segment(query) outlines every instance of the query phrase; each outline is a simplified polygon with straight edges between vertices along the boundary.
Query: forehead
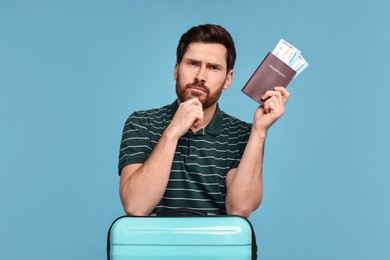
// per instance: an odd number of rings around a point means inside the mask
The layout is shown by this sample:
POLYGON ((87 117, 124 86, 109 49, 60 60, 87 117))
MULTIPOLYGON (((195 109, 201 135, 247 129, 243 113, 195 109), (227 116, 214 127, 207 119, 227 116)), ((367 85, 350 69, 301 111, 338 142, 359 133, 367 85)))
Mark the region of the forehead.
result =
POLYGON ((189 45, 183 57, 183 59, 194 59, 203 60, 211 62, 216 62, 221 64, 222 65, 226 65, 226 59, 227 51, 225 46, 221 44, 217 43, 211 43, 196 42, 189 44, 189 45))

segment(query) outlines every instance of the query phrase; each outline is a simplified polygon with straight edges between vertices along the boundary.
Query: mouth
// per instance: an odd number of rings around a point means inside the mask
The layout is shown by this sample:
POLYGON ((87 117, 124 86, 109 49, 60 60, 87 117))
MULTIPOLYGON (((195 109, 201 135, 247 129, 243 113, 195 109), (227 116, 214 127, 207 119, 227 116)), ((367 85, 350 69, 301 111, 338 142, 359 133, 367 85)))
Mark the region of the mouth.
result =
POLYGON ((207 92, 205 88, 196 86, 191 86, 188 88, 192 91, 201 92, 207 92))

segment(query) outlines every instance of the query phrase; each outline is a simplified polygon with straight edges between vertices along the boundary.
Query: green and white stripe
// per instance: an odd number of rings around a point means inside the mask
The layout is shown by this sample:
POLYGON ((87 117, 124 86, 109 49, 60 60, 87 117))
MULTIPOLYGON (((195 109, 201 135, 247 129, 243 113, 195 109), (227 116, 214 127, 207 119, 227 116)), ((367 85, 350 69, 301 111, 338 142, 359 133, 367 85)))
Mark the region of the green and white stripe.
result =
MULTIPOLYGON (((174 158, 166 191, 162 199, 153 212, 158 213, 169 209, 186 208, 198 210, 213 214, 226 214, 225 204, 226 190, 225 181, 226 175, 229 170, 238 166, 249 137, 251 125, 224 113, 218 107, 212 120, 206 128, 195 133, 189 131, 179 139, 174 158)), ((172 119, 178 107, 176 102, 161 108, 135 112, 127 119, 123 131, 119 157, 119 172, 124 166, 134 163, 142 163, 146 160, 157 143, 163 132, 172 119)))

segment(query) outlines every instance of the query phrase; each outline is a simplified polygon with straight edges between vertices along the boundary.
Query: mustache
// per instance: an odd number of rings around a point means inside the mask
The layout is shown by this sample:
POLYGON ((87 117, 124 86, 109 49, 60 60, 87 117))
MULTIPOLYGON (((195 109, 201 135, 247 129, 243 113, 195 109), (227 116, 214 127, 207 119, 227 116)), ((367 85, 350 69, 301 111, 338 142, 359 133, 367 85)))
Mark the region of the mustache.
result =
POLYGON ((209 93, 209 88, 203 83, 205 82, 199 81, 197 82, 195 82, 188 84, 187 88, 188 87, 195 87, 202 90, 207 93, 209 93))

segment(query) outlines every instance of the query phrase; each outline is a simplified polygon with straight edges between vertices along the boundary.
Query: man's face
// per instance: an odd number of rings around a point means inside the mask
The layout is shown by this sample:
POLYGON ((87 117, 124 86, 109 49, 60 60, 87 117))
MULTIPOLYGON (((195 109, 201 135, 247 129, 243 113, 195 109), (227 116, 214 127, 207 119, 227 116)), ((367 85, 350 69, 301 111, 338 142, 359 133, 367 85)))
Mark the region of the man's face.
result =
POLYGON ((196 42, 189 45, 180 64, 175 64, 174 76, 176 83, 176 92, 180 102, 184 102, 191 98, 196 97, 203 104, 203 110, 217 103, 223 89, 228 89, 231 83, 233 76, 233 72, 232 70, 227 73, 227 66, 226 59, 227 49, 221 44, 196 42))

